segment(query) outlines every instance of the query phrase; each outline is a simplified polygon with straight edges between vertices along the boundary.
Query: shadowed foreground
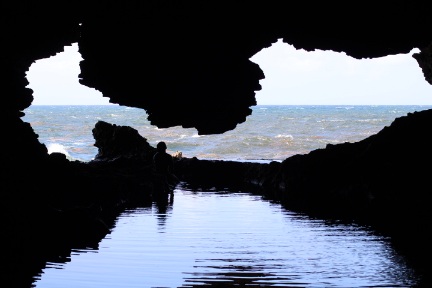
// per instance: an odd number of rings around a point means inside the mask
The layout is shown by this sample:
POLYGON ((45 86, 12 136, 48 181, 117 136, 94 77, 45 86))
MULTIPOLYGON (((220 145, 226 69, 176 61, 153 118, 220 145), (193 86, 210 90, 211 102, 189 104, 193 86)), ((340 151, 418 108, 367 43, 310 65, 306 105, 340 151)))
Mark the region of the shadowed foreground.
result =
MULTIPOLYGON (((369 225, 381 233, 391 236, 395 246, 420 273, 427 274, 429 266, 428 232, 430 224, 428 195, 424 191, 428 184, 428 170, 412 165, 412 161, 420 158, 427 162, 432 157, 428 150, 431 140, 423 124, 432 120, 432 109, 400 117, 377 134, 358 142, 327 146, 304 155, 296 155, 281 162, 260 163, 208 160, 200 160, 196 158, 175 158, 175 171, 178 178, 191 186, 236 191, 248 191, 279 202, 287 208, 323 218, 329 218, 369 225), (422 142, 408 142, 404 139, 420 139, 422 142)), ((33 170, 34 180, 5 184, 34 193, 24 194, 10 194, 7 203, 2 208, 7 223, 5 233, 9 248, 4 254, 4 276, 30 284, 33 276, 40 272, 46 261, 60 261, 70 255, 70 248, 98 247, 98 242, 108 234, 117 216, 127 207, 149 206, 156 200, 163 206, 167 204, 169 197, 159 193, 158 183, 153 176, 151 159, 156 150, 134 129, 126 126, 118 126, 99 121, 93 130, 95 145, 100 150, 94 160, 88 163, 67 160, 63 154, 53 153, 45 158, 43 171, 33 170)))

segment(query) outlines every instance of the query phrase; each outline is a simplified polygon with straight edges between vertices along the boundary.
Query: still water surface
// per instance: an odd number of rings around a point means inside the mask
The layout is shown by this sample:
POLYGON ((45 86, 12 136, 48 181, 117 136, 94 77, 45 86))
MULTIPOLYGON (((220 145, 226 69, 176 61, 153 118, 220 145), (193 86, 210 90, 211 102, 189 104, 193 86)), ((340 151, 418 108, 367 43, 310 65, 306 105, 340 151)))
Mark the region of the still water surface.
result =
POLYGON ((193 191, 184 186, 179 186, 175 191, 173 201, 164 207, 154 204, 150 207, 127 210, 121 214, 110 234, 100 242, 98 250, 74 250, 68 263, 48 263, 47 267, 34 283, 35 287, 92 287, 193 287, 213 285, 219 287, 241 285, 253 287, 409 287, 417 282, 416 276, 391 247, 387 238, 375 234, 367 228, 311 218, 285 209, 278 204, 263 200, 261 196, 244 193, 229 193, 218 191, 193 191))

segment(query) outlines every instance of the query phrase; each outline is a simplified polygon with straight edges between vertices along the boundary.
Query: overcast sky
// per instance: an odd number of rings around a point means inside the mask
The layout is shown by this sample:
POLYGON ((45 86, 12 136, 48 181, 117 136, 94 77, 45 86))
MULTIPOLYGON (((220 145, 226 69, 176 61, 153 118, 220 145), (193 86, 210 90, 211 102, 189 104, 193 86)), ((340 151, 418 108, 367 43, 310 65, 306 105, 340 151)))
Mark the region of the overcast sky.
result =
MULTIPOLYGON (((336 52, 318 50, 313 52, 300 51, 280 40, 271 47, 263 50, 250 59, 259 65, 264 72, 266 78, 260 81, 263 89, 256 94, 258 104, 265 105, 381 105, 389 104, 402 105, 432 105, 432 86, 425 81, 421 70, 412 55, 416 49, 407 54, 396 55, 379 58, 358 60, 336 52)), ((29 86, 34 92, 34 105, 105 105, 110 103, 99 91, 79 84, 78 80, 80 55, 76 43, 71 46, 65 47, 65 51, 51 58, 38 61, 31 66, 27 74, 29 86)))

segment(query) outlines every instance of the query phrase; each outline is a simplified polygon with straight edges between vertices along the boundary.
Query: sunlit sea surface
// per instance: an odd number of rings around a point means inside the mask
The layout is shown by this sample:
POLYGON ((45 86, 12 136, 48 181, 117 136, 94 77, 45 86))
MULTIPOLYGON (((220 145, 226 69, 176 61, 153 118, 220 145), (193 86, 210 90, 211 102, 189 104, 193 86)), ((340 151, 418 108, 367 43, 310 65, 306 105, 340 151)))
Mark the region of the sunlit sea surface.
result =
POLYGON ((129 126, 137 130, 154 147, 158 141, 165 141, 168 146, 168 152, 181 151, 184 157, 197 157, 201 159, 256 160, 282 160, 297 154, 304 154, 319 148, 323 148, 328 144, 336 144, 346 142, 356 142, 378 132, 386 126, 390 125, 395 118, 406 115, 411 112, 430 109, 432 106, 253 106, 252 113, 245 122, 240 124, 233 130, 220 135, 198 135, 196 129, 176 127, 164 129, 159 129, 148 122, 146 112, 141 109, 112 105, 104 106, 32 106, 24 111, 26 115, 22 119, 30 123, 35 131, 39 136, 39 141, 45 144, 50 152, 62 152, 72 159, 84 161, 89 161, 94 158, 97 153, 97 148, 93 146, 94 142, 92 131, 97 121, 101 120, 112 124, 129 126))
MULTIPOLYGON (((39 288, 54 287, 71 288, 128 287, 245 287, 412 287, 420 281, 419 276, 391 246, 389 240, 368 228, 352 224, 313 218, 284 209, 280 204, 265 200, 258 195, 213 190, 195 191, 183 183, 176 188, 172 201, 161 206, 156 203, 143 207, 124 211, 118 218, 114 228, 99 244, 98 249, 73 250, 69 259, 59 263, 50 262, 40 275, 35 278, 34 286, 39 288)), ((187 157, 195 156, 201 159, 217 159, 257 161, 281 160, 296 154, 303 154, 331 143, 356 142, 376 133, 399 117, 408 113, 432 108, 425 106, 258 106, 253 108, 253 114, 233 131, 218 135, 198 135, 195 129, 170 128, 160 129, 150 125, 143 110, 117 106, 33 106, 26 110, 23 120, 30 123, 50 152, 63 152, 71 159, 90 161, 97 153, 91 131, 98 120, 133 127, 154 146, 160 140, 166 141, 171 152, 180 151, 187 157)))

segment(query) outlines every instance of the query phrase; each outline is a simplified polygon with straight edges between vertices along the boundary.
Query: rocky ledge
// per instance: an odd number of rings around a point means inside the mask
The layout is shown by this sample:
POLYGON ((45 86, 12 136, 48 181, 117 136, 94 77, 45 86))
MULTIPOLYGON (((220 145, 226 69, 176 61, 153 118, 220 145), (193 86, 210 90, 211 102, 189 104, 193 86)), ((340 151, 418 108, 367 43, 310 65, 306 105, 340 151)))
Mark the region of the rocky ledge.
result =
POLYGON ((267 164, 201 160, 195 159, 183 159, 177 162, 177 170, 181 179, 203 185, 241 187, 278 201, 289 209, 305 212, 312 216, 327 217, 371 226, 378 232, 390 236, 395 246, 411 261, 426 273, 430 257, 428 232, 431 228, 429 184, 430 171, 428 164, 432 158, 430 150, 432 143, 432 137, 429 132, 429 126, 432 121, 432 109, 419 112, 410 113, 406 116, 398 118, 390 125, 378 133, 358 142, 329 145, 324 149, 319 149, 304 155, 296 155, 279 162, 271 162, 267 164))
MULTIPOLYGON (((428 232, 431 228, 429 212, 429 170, 427 165, 419 166, 419 162, 429 163, 432 158, 430 150, 432 137, 428 131, 428 123, 432 123, 432 109, 402 116, 378 133, 359 142, 330 145, 303 155, 296 155, 281 162, 260 163, 242 162, 175 157, 175 170, 179 179, 196 188, 214 187, 235 191, 248 191, 279 202, 287 208, 307 213, 312 216, 323 217, 367 225, 391 237, 395 246, 422 273, 426 274, 430 253, 428 249, 428 232)), ((41 271, 47 261, 62 261, 69 256, 71 248, 97 247, 100 240, 108 234, 117 216, 124 208, 151 205, 157 188, 152 175, 152 159, 155 149, 133 128, 99 121, 93 130, 95 145, 100 150, 94 160, 87 163, 67 160, 63 154, 53 153, 38 162, 38 168, 24 167, 23 180, 18 183, 5 183, 10 189, 29 192, 11 194, 5 199, 2 211, 7 222, 5 234, 10 248, 4 255, 8 265, 3 271, 7 277, 15 277, 27 271, 28 278, 21 278, 22 282, 31 283, 32 277, 41 271), (34 175, 33 181, 28 181, 27 174, 34 175)))
MULTIPOLYGON (((425 271, 430 257, 428 250, 428 232, 431 228, 429 207, 430 203, 428 190, 429 184, 428 176, 430 172, 426 165, 418 165, 419 162, 429 163, 432 158, 429 148, 432 144, 432 137, 428 132, 429 123, 432 123, 432 109, 419 112, 415 112, 399 118, 378 133, 358 142, 333 145, 302 155, 296 155, 281 162, 259 163, 213 160, 201 160, 197 158, 175 157, 175 170, 179 179, 202 189, 213 187, 235 191, 241 190, 259 194, 268 199, 278 201, 288 209, 304 212, 312 216, 331 218, 373 227, 377 232, 391 237, 393 243, 412 263, 425 271)), ((108 159, 141 159, 142 163, 148 163, 148 157, 143 155, 140 151, 148 151, 144 155, 153 155, 154 151, 136 131, 129 127, 121 127, 99 122, 93 131, 97 144, 106 143, 104 147, 98 146, 100 152, 106 150, 115 151, 114 147, 125 152, 121 158, 114 153, 108 159), (101 130, 112 131, 130 131, 119 137, 110 137, 121 133, 105 133, 101 130), (127 143, 131 149, 127 152, 119 143, 127 143), (143 149, 137 149, 138 146, 147 147, 143 149)), ((105 160, 98 162, 109 163, 105 160)))

